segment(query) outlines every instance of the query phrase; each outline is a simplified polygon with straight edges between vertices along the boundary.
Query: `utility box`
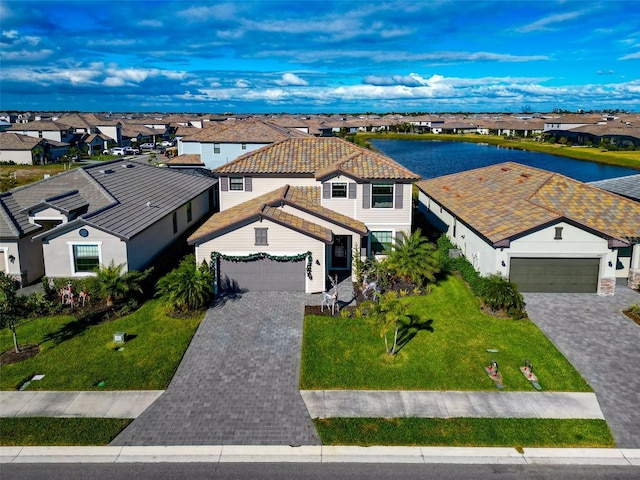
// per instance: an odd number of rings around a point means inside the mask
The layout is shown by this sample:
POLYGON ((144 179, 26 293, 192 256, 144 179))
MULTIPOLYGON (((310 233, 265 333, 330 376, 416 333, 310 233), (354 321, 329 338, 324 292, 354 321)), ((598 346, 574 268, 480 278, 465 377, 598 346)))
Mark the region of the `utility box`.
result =
POLYGON ((113 334, 113 339, 114 343, 125 343, 126 339, 126 333, 124 332, 117 332, 113 334))
POLYGON ((452 258, 457 258, 461 257, 462 253, 463 252, 459 249, 449 249, 449 257, 452 258))

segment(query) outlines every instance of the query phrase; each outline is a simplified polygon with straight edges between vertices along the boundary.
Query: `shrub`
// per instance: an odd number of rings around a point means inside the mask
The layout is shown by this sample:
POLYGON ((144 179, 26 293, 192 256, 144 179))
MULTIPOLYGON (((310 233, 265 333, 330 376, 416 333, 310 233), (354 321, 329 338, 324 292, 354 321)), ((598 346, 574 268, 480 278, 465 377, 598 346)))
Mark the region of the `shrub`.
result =
POLYGON ((524 301, 522 295, 519 293, 515 284, 498 275, 492 275, 480 281, 478 294, 482 299, 493 311, 504 310, 513 314, 522 318, 521 314, 524 310, 524 301))
POLYGON ((212 289, 214 277, 205 261, 200 266, 196 266, 195 256, 191 254, 185 257, 178 267, 170 272, 159 280, 156 286, 156 290, 157 294, 163 297, 171 310, 183 313, 200 309, 206 306, 210 301, 212 293, 212 289))

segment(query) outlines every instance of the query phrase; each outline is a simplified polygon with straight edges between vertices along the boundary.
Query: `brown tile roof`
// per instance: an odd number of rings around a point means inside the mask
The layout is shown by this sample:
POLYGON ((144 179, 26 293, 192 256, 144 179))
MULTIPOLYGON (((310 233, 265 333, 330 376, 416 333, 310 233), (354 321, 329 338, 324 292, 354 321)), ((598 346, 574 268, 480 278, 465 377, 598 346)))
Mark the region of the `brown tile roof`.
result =
POLYGON ((183 154, 175 157, 165 162, 165 164, 175 166, 202 166, 206 165, 202 162, 200 154, 183 154))
POLYGON ((335 137, 320 138, 310 137, 306 138, 291 138, 248 153, 213 171, 218 174, 287 175, 306 175, 321 179, 339 172, 357 179, 389 179, 413 181, 420 179, 420 176, 403 167, 389 157, 335 137))
POLYGON ((32 150, 37 145, 43 142, 43 139, 15 133, 11 132, 0 132, 0 150, 15 150, 19 151, 26 150, 32 150))
POLYGON ((566 220, 598 232, 609 238, 627 242, 640 236, 640 204, 556 173, 538 169, 511 162, 500 164, 418 182, 417 187, 494 244, 511 239, 523 233, 544 225, 566 220))
POLYGON ((200 228, 189 237, 188 242, 192 244, 205 240, 218 233, 261 217, 267 217, 276 222, 322 241, 328 244, 332 242, 333 235, 330 229, 301 218, 290 212, 286 212, 279 207, 289 205, 364 235, 367 231, 366 226, 361 222, 320 206, 320 187, 293 187, 285 186, 218 213, 209 218, 200 228))
POLYGON ((195 141, 201 141, 221 143, 256 143, 267 144, 276 142, 293 137, 308 137, 309 135, 301 131, 293 129, 289 129, 267 122, 254 118, 249 118, 244 120, 227 124, 222 128, 217 131, 207 132, 206 138, 200 138, 196 135, 183 138, 182 142, 195 141))

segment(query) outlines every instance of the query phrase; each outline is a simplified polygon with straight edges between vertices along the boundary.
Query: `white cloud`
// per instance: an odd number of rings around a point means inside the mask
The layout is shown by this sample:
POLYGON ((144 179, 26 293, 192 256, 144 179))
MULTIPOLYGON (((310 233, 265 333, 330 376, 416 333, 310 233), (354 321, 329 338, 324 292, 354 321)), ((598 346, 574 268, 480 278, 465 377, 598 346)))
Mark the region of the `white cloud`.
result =
POLYGON ((546 31, 551 29, 558 24, 561 26, 565 22, 585 15, 588 11, 576 11, 551 15, 531 23, 515 29, 521 33, 527 33, 541 31, 546 31))
POLYGON ((631 60, 640 59, 640 52, 635 52, 637 53, 628 54, 623 56, 618 59, 620 60, 631 60))
POLYGON ((308 82, 293 73, 288 72, 283 74, 280 80, 275 81, 275 83, 281 86, 307 86, 308 82))
POLYGON ((138 22, 138 25, 145 27, 154 28, 160 28, 164 26, 164 25, 161 21, 154 19, 145 19, 138 22))
POLYGON ((232 3, 223 3, 212 6, 196 6, 188 8, 182 11, 177 12, 177 15, 185 18, 190 21, 197 22, 204 22, 211 19, 218 20, 231 20, 236 18, 237 6, 232 3))
POLYGON ((236 88, 241 88, 245 89, 250 87, 251 86, 250 82, 244 79, 238 79, 235 83, 236 88))

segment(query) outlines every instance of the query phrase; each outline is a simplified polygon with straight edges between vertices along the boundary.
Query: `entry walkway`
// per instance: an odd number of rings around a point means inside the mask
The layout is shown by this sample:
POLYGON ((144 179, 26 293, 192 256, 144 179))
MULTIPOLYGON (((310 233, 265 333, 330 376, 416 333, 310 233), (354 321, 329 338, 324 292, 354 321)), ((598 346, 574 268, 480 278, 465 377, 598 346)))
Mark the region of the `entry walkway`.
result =
POLYGON ((312 418, 361 417, 402 418, 406 417, 439 418, 469 417, 478 418, 540 418, 563 419, 604 419, 603 415, 595 395, 591 393, 565 392, 495 392, 473 391, 380 391, 310 390, 300 392, 312 418))

